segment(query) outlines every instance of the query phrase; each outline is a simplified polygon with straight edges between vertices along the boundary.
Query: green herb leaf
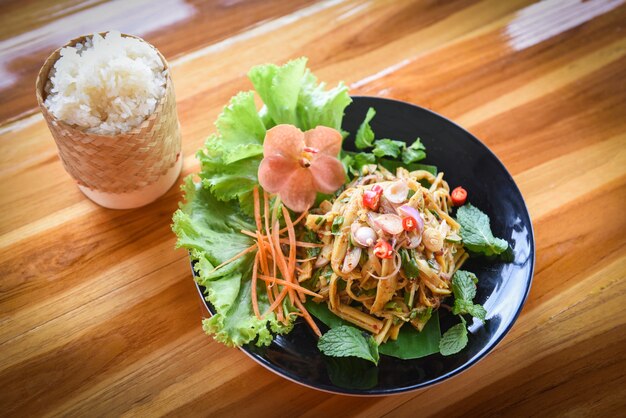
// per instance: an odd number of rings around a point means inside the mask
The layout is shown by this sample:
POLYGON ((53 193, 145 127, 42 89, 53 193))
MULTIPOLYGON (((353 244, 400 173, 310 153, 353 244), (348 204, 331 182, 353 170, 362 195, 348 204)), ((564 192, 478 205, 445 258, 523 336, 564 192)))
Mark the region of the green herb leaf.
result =
POLYGON ((476 283, 477 279, 474 273, 462 270, 458 270, 454 275, 452 279, 452 288, 455 298, 471 302, 474 298, 476 294, 476 283))
POLYGON ((429 321, 432 316, 433 311, 432 307, 426 307, 428 308, 421 312, 417 311, 417 319, 421 322, 425 323, 425 322, 429 321))
POLYGON ((373 131, 369 124, 370 121, 372 120, 376 113, 375 109, 370 107, 368 110, 364 120, 359 127, 356 134, 355 141, 355 145, 357 149, 363 149, 367 148, 372 147, 375 136, 373 131))
POLYGON ((388 157, 397 158, 405 147, 405 142, 388 139, 379 139, 374 142, 374 146, 373 153, 377 158, 388 157))
POLYGON ((376 159, 374 155, 370 153, 366 153, 362 152, 358 153, 343 151, 342 162, 346 171, 350 173, 354 176, 358 176, 362 174, 363 167, 369 164, 376 164, 376 159))
POLYGON ((447 356, 460 352, 468 343, 468 338, 465 320, 461 317, 462 321, 463 322, 453 326, 444 333, 439 343, 439 350, 442 355, 447 356))
POLYGON ((452 288, 455 298, 452 312, 457 315, 468 314, 480 319, 484 322, 487 313, 484 307, 478 304, 474 304, 473 300, 476 294, 476 284, 478 280, 476 276, 472 273, 467 271, 459 270, 454 274, 452 281, 452 288))
POLYGON ((411 255, 407 249, 401 249, 400 251, 402 267, 408 279, 418 278, 419 274, 419 269, 416 261, 411 255))
POLYGON ((478 209, 470 204, 466 204, 458 209, 457 214, 457 220, 461 226, 460 231, 464 246, 469 250, 476 253, 481 253, 487 256, 500 254, 508 249, 508 243, 504 239, 496 238, 491 231, 489 217, 478 209))
MULTIPOLYGON (((311 230, 307 230, 305 234, 304 233, 303 241, 306 242, 314 243, 318 243, 320 242, 315 232, 311 230)), ((306 248, 306 254, 307 258, 317 257, 321 251, 321 247, 314 247, 312 248, 306 248)), ((323 222, 323 216, 321 219, 322 219, 323 222)))
POLYGON ((344 221, 344 217, 342 216, 338 216, 333 219, 333 222, 331 226, 331 233, 334 235, 339 235, 341 232, 341 227, 344 221))
POLYGON ((334 357, 358 357, 372 362, 377 365, 379 358, 378 347, 375 341, 371 335, 366 336, 359 330, 353 327, 343 325, 330 330, 320 337, 318 344, 319 350, 326 355, 334 357))
POLYGON ((486 319, 487 312, 483 306, 479 304, 474 304, 470 301, 456 299, 454 303, 452 312, 457 315, 468 314, 479 319, 484 322, 486 319))
POLYGON ((420 138, 417 138, 412 144, 404 149, 402 153, 402 160, 404 164, 410 164, 422 160, 426 157, 426 148, 422 143, 420 138))

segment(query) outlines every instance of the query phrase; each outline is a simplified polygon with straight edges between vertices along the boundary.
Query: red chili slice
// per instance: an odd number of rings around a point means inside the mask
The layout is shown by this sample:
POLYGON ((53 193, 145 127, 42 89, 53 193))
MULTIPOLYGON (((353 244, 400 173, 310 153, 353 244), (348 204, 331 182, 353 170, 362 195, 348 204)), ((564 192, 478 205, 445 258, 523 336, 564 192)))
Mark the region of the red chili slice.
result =
POLYGON ((379 241, 375 246, 373 251, 376 256, 382 259, 388 259, 393 257, 393 249, 391 245, 387 242, 385 241, 379 241))
POLYGON ((417 221, 413 217, 407 216, 408 217, 404 217, 402 221, 403 229, 408 232, 411 231, 415 230, 417 226, 417 221))
POLYGON ((363 201, 362 199, 363 206, 371 210, 377 210, 379 206, 380 202, 380 198, 383 192, 382 187, 378 185, 374 185, 371 190, 365 191, 363 195, 363 201))
POLYGON ((460 206, 464 204, 465 204, 467 197, 468 193, 467 192, 464 188, 459 186, 460 187, 457 187, 452 191, 451 196, 452 202, 454 206, 460 206))

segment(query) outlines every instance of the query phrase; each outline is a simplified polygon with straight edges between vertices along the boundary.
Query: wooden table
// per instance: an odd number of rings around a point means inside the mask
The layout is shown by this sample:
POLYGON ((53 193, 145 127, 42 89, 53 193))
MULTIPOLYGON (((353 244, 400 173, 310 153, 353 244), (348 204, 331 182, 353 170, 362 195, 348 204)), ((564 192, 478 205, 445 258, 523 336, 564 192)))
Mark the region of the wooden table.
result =
POLYGON ((0 415, 145 416, 168 414, 183 416, 354 416, 500 415, 533 416, 621 415, 626 405, 626 141, 626 7, 621 0, 558 1, 395 1, 339 0, 315 3, 307 0, 276 2, 210 2, 174 0, 117 2, 74 0, 53 1, 3 1, 0 14, 0 415), (230 96, 251 86, 244 73, 253 65, 307 55, 314 73, 331 84, 343 79, 355 94, 386 96, 419 104, 455 120, 478 136, 501 158, 521 188, 534 220, 538 262, 530 297, 512 331, 488 357, 464 373, 435 387, 399 396, 371 398, 336 396, 302 387, 274 375, 237 350, 225 348, 201 332, 201 311, 185 251, 173 249, 175 238, 169 226, 180 197, 177 186, 154 204, 132 211, 105 210, 85 198, 62 168, 53 140, 35 105, 34 82, 38 69, 51 50, 77 35, 112 28, 142 36, 159 48, 171 63, 183 136, 184 176, 199 169, 193 154, 214 129, 212 123, 230 96))

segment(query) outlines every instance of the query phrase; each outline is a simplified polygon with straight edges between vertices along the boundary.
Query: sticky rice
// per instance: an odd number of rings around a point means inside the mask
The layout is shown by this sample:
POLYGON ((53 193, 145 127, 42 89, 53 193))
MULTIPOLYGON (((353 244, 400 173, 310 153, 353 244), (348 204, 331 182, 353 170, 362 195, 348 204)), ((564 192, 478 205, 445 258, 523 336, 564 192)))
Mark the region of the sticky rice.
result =
POLYGON ((109 32, 103 37, 97 34, 87 40, 72 47, 66 47, 59 51, 61 55, 52 68, 45 89, 47 94, 45 105, 56 118, 90 133, 102 135, 114 135, 126 132, 138 126, 150 115, 154 112, 159 101, 164 95, 167 76, 164 64, 156 50, 148 44, 138 39, 124 37, 118 32, 109 32))

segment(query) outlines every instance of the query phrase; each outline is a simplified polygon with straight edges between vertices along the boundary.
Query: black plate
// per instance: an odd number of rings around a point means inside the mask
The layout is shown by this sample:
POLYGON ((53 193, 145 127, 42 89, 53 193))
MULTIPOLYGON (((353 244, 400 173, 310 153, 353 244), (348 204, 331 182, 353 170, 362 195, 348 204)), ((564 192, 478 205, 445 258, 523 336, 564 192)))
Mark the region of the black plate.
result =
MULTIPOLYGON (((417 137, 421 138, 427 149, 427 158, 423 163, 436 165, 451 186, 463 185, 469 191, 469 201, 489 215, 494 235, 507 239, 513 250, 514 260, 510 263, 473 258, 463 267, 476 273, 480 279, 476 300, 485 306, 489 318, 485 325, 477 321, 470 323, 469 344, 460 353, 447 357, 437 354, 414 360, 403 360, 382 355, 377 368, 367 362, 332 359, 322 355, 316 347, 316 339, 306 324, 298 322, 291 333, 276 337, 271 345, 262 349, 249 344, 242 348, 251 358, 276 373, 295 382, 320 390, 353 395, 386 395, 406 392, 434 384, 462 372, 480 360, 497 345, 511 328, 521 310, 530 289, 534 265, 534 241, 531 221, 520 191, 503 165, 487 147, 471 134, 447 119, 426 109, 405 102, 373 97, 353 97, 354 101, 347 109, 342 128, 354 134, 370 106, 374 107, 377 113, 371 124, 377 138, 389 138, 411 142, 417 137)), ((441 325, 444 332, 456 320, 441 310, 441 325)), ((354 135, 345 141, 344 148, 353 150, 354 135)), ((214 312, 213 307, 205 301, 210 312, 214 312)), ((199 286, 200 295, 203 289, 199 286)))

